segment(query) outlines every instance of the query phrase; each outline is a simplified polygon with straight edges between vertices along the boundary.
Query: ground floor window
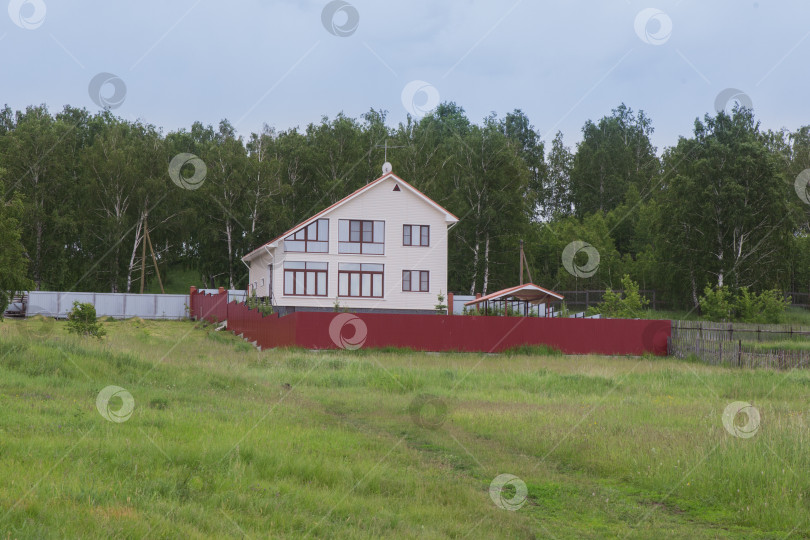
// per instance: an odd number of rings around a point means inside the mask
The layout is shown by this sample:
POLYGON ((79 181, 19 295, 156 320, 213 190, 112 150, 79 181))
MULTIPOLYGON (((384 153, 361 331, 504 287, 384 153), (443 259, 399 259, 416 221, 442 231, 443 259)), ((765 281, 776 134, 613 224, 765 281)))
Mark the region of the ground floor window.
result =
POLYGON ((328 272, 328 263, 310 262, 293 262, 289 261, 284 263, 284 294, 294 296, 328 296, 327 276, 328 272))
POLYGON ((345 297, 360 297, 383 298, 384 269, 384 265, 378 264, 340 263, 338 271, 338 295, 345 297))
POLYGON ((429 292, 429 271, 403 270, 402 277, 402 290, 406 292, 429 292))

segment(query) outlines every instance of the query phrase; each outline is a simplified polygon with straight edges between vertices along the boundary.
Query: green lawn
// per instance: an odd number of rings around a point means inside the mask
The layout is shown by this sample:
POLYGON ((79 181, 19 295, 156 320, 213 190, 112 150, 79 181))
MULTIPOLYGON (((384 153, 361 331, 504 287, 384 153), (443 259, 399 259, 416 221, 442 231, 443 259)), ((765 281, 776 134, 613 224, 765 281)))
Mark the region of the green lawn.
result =
MULTIPOLYGON (((333 538, 773 538, 809 536, 810 452, 804 442, 810 438, 809 377, 807 372, 742 371, 658 358, 618 358, 520 354, 501 355, 356 352, 258 351, 232 335, 184 322, 105 322, 108 336, 100 342, 68 336, 63 323, 42 327, 36 322, 4 321, 0 333, 0 538, 164 538, 168 537, 333 538), (733 437, 724 427, 721 413, 734 401, 752 402, 761 414, 761 426, 752 438, 733 437), (527 487, 526 503, 514 512, 501 508, 489 497, 490 482, 503 472, 517 476, 527 487), (123 387, 135 399, 131 417, 122 423, 107 421, 97 409, 98 392, 111 385, 123 387)), ((114 397, 105 413, 115 413, 124 401, 114 397)), ((508 500, 519 493, 511 486, 501 494, 508 500)))

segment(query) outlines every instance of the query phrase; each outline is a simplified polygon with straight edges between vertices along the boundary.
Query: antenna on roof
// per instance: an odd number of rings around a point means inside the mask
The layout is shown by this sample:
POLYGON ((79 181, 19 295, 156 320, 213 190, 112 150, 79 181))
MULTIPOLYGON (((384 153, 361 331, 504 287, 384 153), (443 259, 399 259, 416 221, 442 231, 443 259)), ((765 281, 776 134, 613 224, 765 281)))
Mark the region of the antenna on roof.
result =
POLYGON ((382 168, 383 176, 392 172, 392 167, 391 163, 387 159, 387 150, 390 148, 405 148, 408 146, 388 146, 388 139, 386 139, 384 145, 376 145, 375 148, 384 148, 384 159, 385 161, 382 168))

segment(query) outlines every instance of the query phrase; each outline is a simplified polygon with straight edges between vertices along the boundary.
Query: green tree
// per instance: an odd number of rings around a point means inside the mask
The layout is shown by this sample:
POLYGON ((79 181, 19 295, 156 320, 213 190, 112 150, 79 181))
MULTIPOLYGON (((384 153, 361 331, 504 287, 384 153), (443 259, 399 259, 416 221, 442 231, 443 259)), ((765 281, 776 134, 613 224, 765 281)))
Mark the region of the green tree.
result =
POLYGON ((649 300, 639 293, 639 285, 631 279, 629 275, 625 274, 621 281, 623 288, 621 292, 613 292, 609 287, 605 292, 602 300, 599 304, 589 311, 593 313, 599 313, 609 318, 640 318, 644 310, 649 305, 649 300))
POLYGON ((580 217, 593 212, 608 212, 620 204, 630 185, 634 185, 641 196, 646 198, 656 187, 660 164, 649 138, 653 131, 650 119, 641 110, 636 114, 627 105, 622 104, 612 111, 612 115, 604 117, 596 124, 589 120, 582 129, 583 139, 577 149, 570 175, 571 196, 576 215, 580 217))
POLYGON ((667 188, 662 197, 662 238, 667 247, 665 251, 670 270, 682 276, 680 288, 691 293, 693 303, 697 305, 697 292, 707 284, 722 287, 727 284, 735 288, 747 286, 763 289, 785 284, 788 273, 787 256, 794 227, 793 219, 787 205, 788 185, 780 172, 777 158, 767 149, 760 136, 758 124, 748 109, 736 109, 731 117, 722 111, 715 117, 706 116, 703 122, 696 120, 693 138, 680 140, 677 146, 666 154, 667 188))
POLYGON ((70 204, 75 198, 71 192, 74 182, 66 173, 66 167, 70 162, 65 154, 69 132, 76 128, 52 117, 45 106, 27 108, 25 112, 17 112, 13 127, 0 141, 0 147, 7 172, 8 190, 21 192, 24 200, 22 240, 30 261, 31 276, 37 291, 45 285, 51 287, 63 285, 65 281, 62 277, 69 269, 71 248, 65 248, 75 243, 75 224, 70 217, 70 204))
MULTIPOLYGON (((17 196, 7 200, 0 197, 0 321, 10 301, 10 295, 30 288, 32 284, 27 278, 27 263, 21 241, 21 228, 19 218, 23 210, 22 200, 17 196)), ((5 172, 0 168, 0 194, 5 193, 3 178, 5 172)))
POLYGON ((570 177, 574 159, 574 155, 564 143, 562 133, 557 131, 547 158, 547 177, 540 195, 540 218, 545 221, 570 215, 573 211, 570 188, 570 177))

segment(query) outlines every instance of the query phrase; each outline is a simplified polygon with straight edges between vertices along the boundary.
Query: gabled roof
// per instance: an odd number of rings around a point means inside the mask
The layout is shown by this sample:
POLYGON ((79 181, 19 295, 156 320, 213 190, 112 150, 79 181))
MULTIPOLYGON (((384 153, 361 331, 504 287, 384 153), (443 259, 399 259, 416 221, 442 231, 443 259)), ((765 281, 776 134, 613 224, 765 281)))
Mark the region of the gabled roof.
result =
POLYGON ((247 261, 253 258, 254 255, 264 248, 273 248, 277 246, 278 241, 288 236, 299 229, 305 227, 317 219, 320 218, 359 196, 388 179, 393 179, 400 185, 406 188, 421 199, 434 208, 445 215, 445 218, 448 223, 456 223, 460 219, 420 191, 393 173, 387 173, 319 212, 306 220, 299 223, 282 234, 259 247, 242 257, 242 261, 247 261))
POLYGON ((465 303, 465 306, 477 304, 489 300, 500 300, 511 297, 514 297, 522 301, 537 304, 544 303, 550 299, 562 300, 564 296, 530 283, 501 290, 465 303))

